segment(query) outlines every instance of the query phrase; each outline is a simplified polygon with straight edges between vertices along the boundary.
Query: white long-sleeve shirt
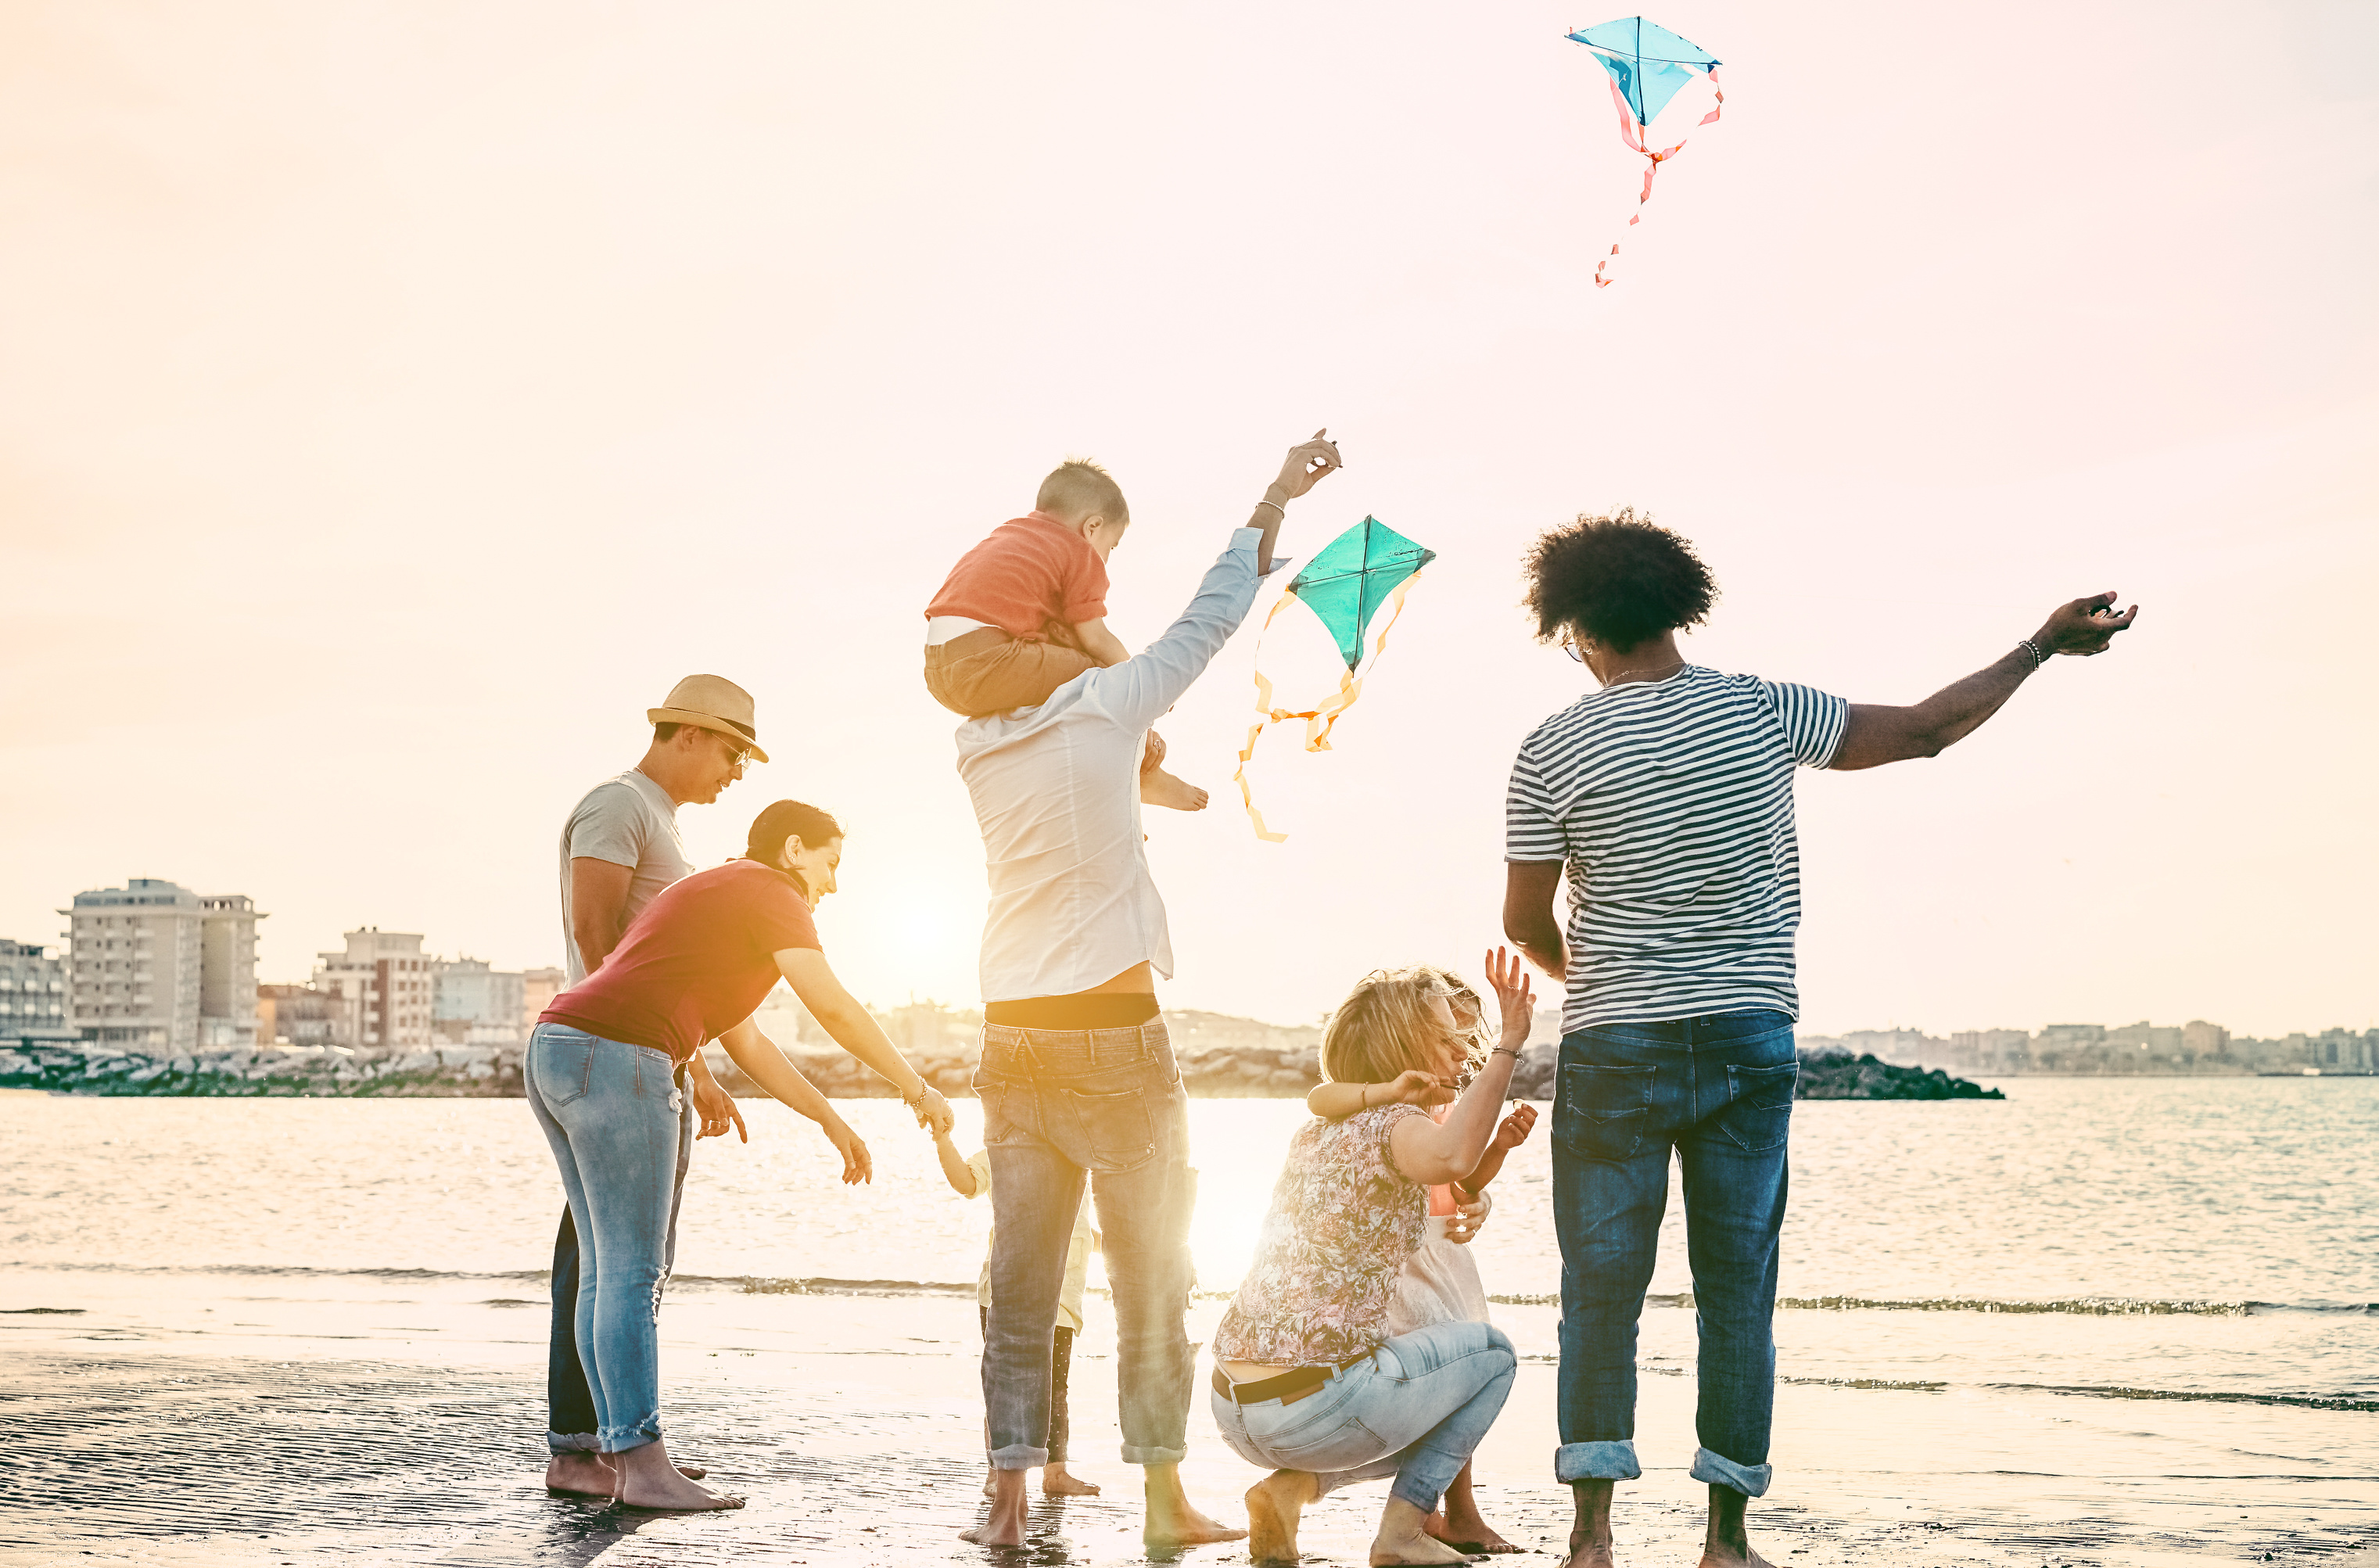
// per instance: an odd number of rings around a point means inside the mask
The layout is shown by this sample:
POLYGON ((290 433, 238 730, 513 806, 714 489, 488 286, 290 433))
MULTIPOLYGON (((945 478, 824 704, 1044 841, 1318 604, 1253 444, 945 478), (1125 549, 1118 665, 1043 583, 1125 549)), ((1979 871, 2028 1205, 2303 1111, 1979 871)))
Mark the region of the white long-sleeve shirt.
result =
POLYGON ((958 768, 971 793, 985 848, 991 890, 979 965, 985 1003, 1075 993, 1098 985, 1145 960, 1168 979, 1174 971, 1165 912, 1146 862, 1139 796, 1140 764, 1146 732, 1200 675, 1247 616, 1262 577, 1257 563, 1261 529, 1238 529, 1181 615, 1156 643, 1119 665, 1085 671, 1037 706, 968 720, 957 730, 958 768))

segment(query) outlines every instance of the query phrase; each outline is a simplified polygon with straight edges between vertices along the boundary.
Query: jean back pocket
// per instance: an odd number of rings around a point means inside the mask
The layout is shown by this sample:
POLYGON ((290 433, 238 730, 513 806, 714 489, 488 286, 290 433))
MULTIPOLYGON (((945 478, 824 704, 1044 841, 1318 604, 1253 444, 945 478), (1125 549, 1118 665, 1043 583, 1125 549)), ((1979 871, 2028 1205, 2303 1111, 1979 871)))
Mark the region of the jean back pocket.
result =
POLYGON ((1634 1158, 1643 1144, 1658 1068, 1653 1066, 1606 1067, 1564 1063, 1561 1067, 1554 1113, 1555 1137, 1567 1151, 1583 1158, 1615 1163, 1634 1158))
POLYGON ((1065 1089, 1059 1092, 1078 1129, 1081 1142, 1069 1153, 1092 1172, 1119 1172, 1136 1168, 1156 1154, 1156 1140, 1144 1089, 1138 1085, 1113 1091, 1065 1089))
POLYGON ((1788 1141, 1790 1116, 1797 1082, 1797 1061, 1772 1067, 1728 1066, 1729 1100, 1717 1117, 1719 1127, 1732 1142, 1745 1152, 1760 1152, 1779 1148, 1788 1141))

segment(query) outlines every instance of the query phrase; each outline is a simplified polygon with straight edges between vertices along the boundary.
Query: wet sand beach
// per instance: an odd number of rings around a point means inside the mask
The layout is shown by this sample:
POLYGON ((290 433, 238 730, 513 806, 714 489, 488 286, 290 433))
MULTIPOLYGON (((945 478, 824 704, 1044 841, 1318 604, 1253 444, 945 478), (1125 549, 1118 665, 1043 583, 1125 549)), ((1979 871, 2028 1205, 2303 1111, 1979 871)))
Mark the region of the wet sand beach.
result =
MULTIPOLYGON (((540 1487, 551 1169, 519 1105, 14 1100, 0 1107, 0 1400, 13 1440, 0 1479, 0 1562, 520 1563, 992 1562, 955 1538, 982 1515, 974 1275, 985 1214, 948 1196, 886 1104, 851 1108, 879 1153, 876 1187, 838 1192, 803 1128, 760 1106, 750 1147, 702 1147, 663 1325, 663 1388, 673 1450, 753 1501, 736 1514, 660 1518, 546 1494, 540 1487)), ((2020 1566, 2369 1561, 2379 1540, 2379 1315, 2371 1313, 2367 1159, 2332 1140, 2256 1182, 2233 1159, 2271 1107, 2301 1139, 2368 1116, 2365 1101, 2245 1086, 2125 1101, 2039 1095, 1996 1107, 1803 1107, 1780 1344, 1775 1489, 1754 1519, 1779 1568, 1861 1563, 2020 1566), (2174 1219, 2217 1202, 2228 1217, 2190 1236, 2174 1219), (2035 1181, 2035 1143, 2073 1156, 2035 1181), (2156 1288, 2119 1299, 2106 1286, 2126 1279, 2156 1288), (1897 1187, 1856 1173, 1903 1167, 1897 1187)), ((1479 1258, 1524 1364, 1511 1403, 1479 1456, 1481 1505, 1512 1539, 1558 1554, 1568 1494, 1552 1481, 1558 1268, 1547 1248, 1541 1145, 1516 1155, 1479 1258)), ((1691 1481, 1694 1320, 1673 1237, 1644 1320, 1638 1444, 1648 1471, 1619 1505, 1629 1564, 1694 1562, 1701 1490, 1691 1481)), ((1027 1562, 1139 1563, 1135 1473, 1117 1457, 1112 1317, 1095 1287, 1073 1378, 1074 1467, 1106 1495, 1036 1505, 1027 1562)), ((1297 1107, 1240 1101, 1193 1105, 1204 1171, 1192 1339, 1210 1335, 1297 1107)), ((1254 1473, 1215 1438, 1202 1387, 1192 1405, 1188 1484, 1208 1511, 1237 1520, 1254 1473)), ((1318 1504, 1304 1540, 1311 1560, 1360 1563, 1385 1482, 1318 1504)), ((1244 1549, 1214 1547, 1185 1561, 1245 1562, 1244 1549)))

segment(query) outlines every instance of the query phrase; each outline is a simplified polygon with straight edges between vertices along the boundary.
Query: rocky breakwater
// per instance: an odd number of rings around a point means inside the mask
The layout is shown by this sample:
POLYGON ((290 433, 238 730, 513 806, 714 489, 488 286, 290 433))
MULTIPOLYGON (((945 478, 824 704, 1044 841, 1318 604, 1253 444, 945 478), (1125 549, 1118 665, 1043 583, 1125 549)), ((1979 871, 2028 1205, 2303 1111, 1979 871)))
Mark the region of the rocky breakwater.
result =
POLYGON ((445 1046, 368 1059, 325 1048, 224 1049, 160 1057, 111 1052, 97 1046, 71 1045, 0 1048, 0 1087, 100 1096, 447 1097, 519 1095, 522 1092, 519 1049, 484 1046, 445 1046))
POLYGON ((1854 1055, 1842 1050, 1802 1051, 1795 1098, 1813 1100, 2004 1100, 2004 1093, 1997 1089, 1987 1089, 1938 1069, 1892 1066, 1871 1055, 1854 1055))

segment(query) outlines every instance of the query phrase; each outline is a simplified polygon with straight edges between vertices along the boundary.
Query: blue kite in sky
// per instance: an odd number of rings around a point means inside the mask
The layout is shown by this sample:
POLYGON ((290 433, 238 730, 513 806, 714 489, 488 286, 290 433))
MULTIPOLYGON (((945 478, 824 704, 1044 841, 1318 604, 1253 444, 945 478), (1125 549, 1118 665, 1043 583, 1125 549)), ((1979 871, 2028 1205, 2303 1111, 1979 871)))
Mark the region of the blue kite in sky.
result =
MULTIPOLYGON (((1607 73, 1626 146, 1649 160, 1638 204, 1648 201, 1658 167, 1683 149, 1684 139, 1657 152, 1649 146, 1648 127, 1680 89, 1691 82, 1697 74, 1706 75, 1718 90, 1717 58, 1684 38, 1638 16, 1598 24, 1566 35, 1591 50, 1607 73)), ((1616 241, 1597 267, 1594 281, 1598 288, 1610 286, 1604 271, 1620 248, 1616 241)), ((1697 124, 1707 125, 1719 120, 1723 103, 1723 90, 1717 90, 1717 103, 1697 124)), ((1628 219, 1630 227, 1640 222, 1640 211, 1628 219)))

